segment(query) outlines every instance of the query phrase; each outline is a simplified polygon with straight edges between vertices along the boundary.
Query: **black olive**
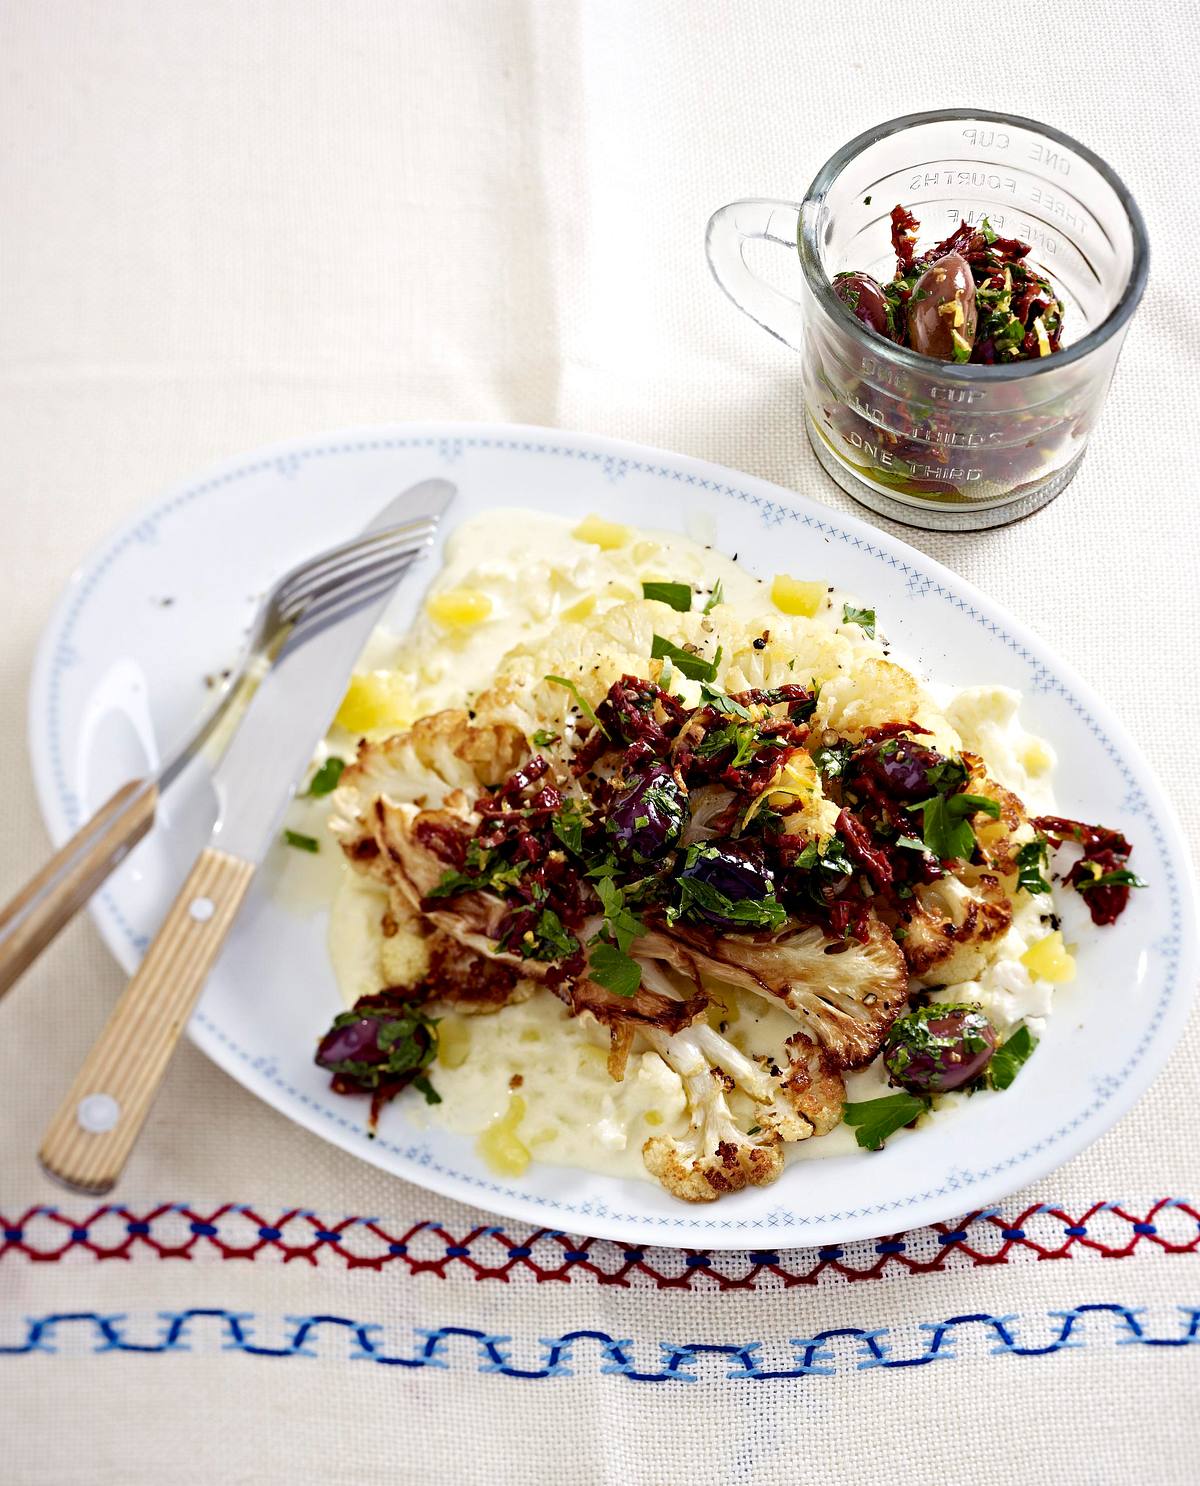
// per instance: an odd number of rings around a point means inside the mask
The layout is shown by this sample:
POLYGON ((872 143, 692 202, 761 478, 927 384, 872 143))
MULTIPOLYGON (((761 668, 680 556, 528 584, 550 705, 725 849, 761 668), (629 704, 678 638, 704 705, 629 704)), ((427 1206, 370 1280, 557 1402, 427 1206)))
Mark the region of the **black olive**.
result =
POLYGON ((887 338, 893 338, 890 331, 887 302, 882 286, 870 275, 860 272, 846 272, 838 275, 833 282, 834 292, 856 318, 866 327, 887 338))
POLYGON ((964 1087, 980 1075, 988 1064, 997 1044, 996 1031, 978 1004, 932 1004, 902 1017, 892 1026, 884 1052, 884 1061, 893 1082, 919 1094, 946 1092, 964 1087))
MULTIPOLYGON (((773 896, 774 886, 772 875, 761 856, 749 847, 742 848, 711 844, 702 849, 691 863, 680 872, 680 878, 703 883, 717 891, 732 903, 750 901, 761 902, 773 896)), ((719 927, 736 927, 736 922, 716 911, 693 902, 691 913, 719 927)))
POLYGON ((686 801, 672 774, 661 766, 654 766, 615 795, 608 809, 606 828, 617 854, 640 864, 657 861, 676 845, 682 833, 687 813, 686 801))
POLYGON ((861 775, 872 779, 884 793, 895 799, 913 801, 927 799, 932 792, 927 772, 944 762, 943 755, 908 738, 890 738, 869 744, 857 751, 853 760, 852 777, 861 775))
POLYGON ((916 282, 908 306, 908 324, 910 345, 920 354, 948 361, 967 359, 974 344, 977 326, 977 309, 975 284, 969 264, 959 253, 950 253, 930 265, 916 282))

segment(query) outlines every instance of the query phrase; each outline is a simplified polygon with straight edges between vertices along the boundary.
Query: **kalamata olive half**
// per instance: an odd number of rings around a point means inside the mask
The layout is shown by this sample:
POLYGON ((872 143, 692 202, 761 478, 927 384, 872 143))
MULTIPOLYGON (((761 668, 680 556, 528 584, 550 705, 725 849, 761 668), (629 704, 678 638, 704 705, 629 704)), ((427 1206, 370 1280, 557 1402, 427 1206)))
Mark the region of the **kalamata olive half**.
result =
POLYGON ((351 1061, 372 1064, 383 1063, 385 1055, 379 1044, 379 1033, 387 1023, 378 1018, 365 1016, 357 1020, 348 1019, 340 1025, 336 1025, 321 1039, 316 1056, 318 1066, 331 1068, 338 1064, 351 1061))
POLYGON ((908 304, 908 324, 910 344, 920 354, 948 361, 966 361, 973 347, 977 326, 976 290, 970 266, 960 253, 951 253, 934 262, 918 279, 908 304))
POLYGON ((343 1090, 377 1091, 385 1085, 400 1088, 432 1059, 436 1045, 434 1025, 417 1006, 393 989, 358 998, 353 1009, 338 1014, 317 1047, 315 1063, 335 1075, 335 1087, 343 1090))
POLYGON ((881 335, 890 338, 887 302, 882 286, 870 275, 860 272, 845 272, 836 276, 833 282, 834 293, 863 325, 881 335))
POLYGON ((698 901, 697 893, 690 894, 689 913, 719 927, 737 926, 737 920, 721 912, 717 905, 722 898, 732 905, 745 902, 762 903, 774 899, 774 881, 763 859, 750 849, 709 843, 693 849, 692 859, 679 874, 682 881, 696 883, 701 889, 700 897, 709 901, 698 901), (704 888, 713 889, 712 893, 703 893, 704 888))
POLYGON ((919 1009, 897 1020, 890 1030, 884 1052, 884 1062, 893 1082, 921 1095, 950 1091, 964 1087, 980 1075, 988 1063, 997 1044, 996 1030, 979 1005, 972 1003, 957 1004, 933 1004, 919 1009))
POLYGON ((616 852, 621 856, 636 863, 643 864, 658 860, 676 845, 682 833, 687 813, 685 799, 671 773, 660 766, 649 770, 614 796, 607 815, 606 828, 616 852))
POLYGON ((924 800, 932 793, 927 772, 944 761, 942 755, 913 740, 901 737, 884 739, 867 745, 855 753, 852 773, 867 776, 887 795, 898 800, 924 800))

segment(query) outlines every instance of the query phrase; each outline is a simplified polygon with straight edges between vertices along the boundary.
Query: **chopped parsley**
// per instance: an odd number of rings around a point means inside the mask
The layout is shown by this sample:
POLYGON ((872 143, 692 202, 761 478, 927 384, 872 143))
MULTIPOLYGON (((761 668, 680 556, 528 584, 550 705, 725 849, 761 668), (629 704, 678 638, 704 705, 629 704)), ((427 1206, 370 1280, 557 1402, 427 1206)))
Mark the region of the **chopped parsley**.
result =
POLYGON ((1000 812, 999 802, 984 796, 968 794, 945 796, 938 794, 925 801, 906 807, 910 811, 923 811, 923 838, 925 846, 937 860, 969 860, 974 850, 976 839, 968 817, 981 812, 998 819, 1000 812))
POLYGON ((794 867, 811 873, 807 884, 809 895, 820 908, 828 907, 824 891, 826 887, 841 889, 853 874, 855 868, 848 855, 844 840, 835 833, 820 848, 815 841, 809 841, 795 859, 794 867))
POLYGON ((1039 1041, 1023 1024, 1008 1040, 993 1053, 986 1070, 986 1080, 989 1087, 996 1090, 1006 1089, 1011 1085, 1020 1069, 1035 1049, 1039 1041))
POLYGON ((691 610, 693 598, 693 589, 687 584, 668 582, 642 582, 643 599, 661 602, 678 612, 686 613, 691 610))
POLYGON ((813 754, 814 763, 823 777, 829 781, 843 777, 854 750, 854 745, 846 741, 824 746, 815 750, 813 754))
POLYGON ((948 757, 941 760, 938 764, 926 769, 926 782, 939 794, 950 795, 962 789, 965 785, 969 776, 967 768, 960 760, 948 757))
POLYGON ((711 662, 704 661, 701 657, 668 641, 658 634, 653 634, 651 657, 659 660, 670 659, 681 674, 690 679, 705 682, 715 682, 722 651, 719 645, 711 662))
POLYGON ((748 708, 709 682, 701 682, 701 694, 703 702, 723 714, 749 722, 753 715, 748 708))
POLYGON ((582 715, 606 737, 609 737, 592 707, 582 695, 576 683, 560 676, 552 675, 546 675, 543 679, 547 682, 567 690, 572 696, 582 715))
POLYGON ((604 913, 604 925, 589 943, 589 973, 592 979, 621 997, 628 998, 634 996, 641 985, 641 969, 629 952, 634 940, 645 931, 644 923, 626 906, 624 890, 618 887, 612 877, 607 875, 596 878, 596 889, 601 899, 604 913))
POLYGON ((329 756, 315 772, 306 792, 308 796, 319 798, 328 795, 336 789, 346 765, 345 759, 335 756, 329 756))
POLYGON ((551 822, 551 828, 555 836, 565 847, 576 855, 582 855, 582 833, 586 818, 586 811, 580 803, 573 799, 566 799, 551 822))
POLYGON ((597 880, 596 889, 601 899, 605 920, 604 927, 622 952, 627 953, 634 940, 645 931, 645 924, 626 906, 624 890, 617 886, 612 877, 604 876, 597 880))
POLYGON ((311 853, 319 852, 320 844, 317 838, 286 828, 283 832, 283 841, 291 847, 311 853))
POLYGON ((731 721, 724 726, 706 733, 697 751, 701 757, 713 757, 732 747, 733 752, 726 765, 729 769, 741 769, 753 759, 761 748, 768 745, 771 740, 764 741, 758 737, 753 725, 731 721))
POLYGON ((542 960, 555 960, 573 955, 579 946, 578 941, 563 925, 557 913, 549 908, 543 908, 532 932, 533 942, 519 942, 517 948, 524 957, 542 960))
POLYGON ((1044 894, 1051 892, 1051 885, 1044 875, 1042 870, 1047 864, 1048 847, 1045 838, 1039 837, 1019 847, 1016 856, 1018 871, 1017 887, 1032 895, 1044 894))
POLYGON ((872 1100, 846 1104, 844 1108, 844 1121, 855 1129, 855 1137, 859 1146, 876 1152, 893 1133, 910 1124, 929 1109, 929 1099, 908 1093, 898 1093, 872 1100))
POLYGON ((549 746, 559 741, 561 734, 545 729, 538 729, 532 735, 531 742, 538 747, 544 747, 549 746))
MULTIPOLYGON (((1149 886, 1146 882, 1128 869, 1121 868, 1097 874, 1093 870, 1093 875, 1089 878, 1081 876, 1074 881, 1078 892, 1085 893, 1097 888, 1110 887, 1143 888, 1149 886)), ((1096 864, 1091 862, 1089 865, 1094 869, 1096 864)))
POLYGON ((590 978, 620 997, 632 998, 641 986, 641 969, 636 960, 622 951, 614 944, 602 939, 597 939, 589 946, 588 971, 590 978))
POLYGON ((860 626, 868 638, 875 639, 875 632, 876 614, 874 609, 868 608, 857 608, 845 603, 843 607, 842 623, 853 623, 860 626))
POLYGON ((516 887, 530 864, 526 862, 508 863, 500 856, 473 839, 467 843, 465 871, 461 872, 452 868, 447 870, 437 884, 426 896, 430 899, 446 898, 473 891, 490 890, 502 895, 505 889, 516 887))
POLYGON ((839 835, 833 834, 821 848, 816 841, 809 841, 795 859, 795 866, 803 870, 822 868, 839 876, 851 874, 854 869, 847 853, 845 842, 839 835))
POLYGON ((723 580, 718 579, 712 588, 710 596, 703 608, 703 613, 708 614, 716 607, 724 602, 723 580))

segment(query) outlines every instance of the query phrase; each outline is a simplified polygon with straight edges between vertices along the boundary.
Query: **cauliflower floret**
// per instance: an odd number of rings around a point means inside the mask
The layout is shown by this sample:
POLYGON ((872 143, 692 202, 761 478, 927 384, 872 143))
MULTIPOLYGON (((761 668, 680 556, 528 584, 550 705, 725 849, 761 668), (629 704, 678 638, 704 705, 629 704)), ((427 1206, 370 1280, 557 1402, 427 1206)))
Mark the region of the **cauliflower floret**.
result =
MULTIPOLYGON (((726 647, 724 686, 731 692, 793 684, 825 683, 853 665, 854 647, 849 640, 832 632, 827 625, 805 618, 788 618, 774 612, 752 622, 738 622, 736 630, 727 620, 722 626, 722 637, 726 647)), ((714 616, 724 620, 727 610, 717 609, 714 616)))
POLYGON ((434 987, 437 999, 455 1007, 458 1012, 467 1016, 496 1012, 504 1006, 518 1004, 530 998, 537 988, 536 981, 518 975, 515 967, 496 962, 489 956, 463 945, 442 930, 431 929, 395 889, 390 893, 391 909, 384 915, 379 959, 385 985, 394 989, 408 989, 426 982, 434 987))
POLYGON ((827 729, 852 742, 861 741, 867 729, 895 722, 913 722, 929 730, 931 745, 956 752, 960 740, 909 671, 884 658, 868 658, 852 666, 822 686, 811 724, 814 736, 819 738, 827 729))
POLYGON ((1000 808, 1000 817, 993 819, 981 814, 974 818, 973 827, 988 867, 1002 874, 1011 875, 1017 872, 1016 852, 1021 842, 1033 839, 1036 834, 1021 799, 990 777, 982 759, 973 753, 964 751, 961 756, 970 773, 966 788, 968 793, 981 795, 996 801, 1000 808))
POLYGON ((754 1084, 760 1077, 759 1070, 702 1022, 670 1036, 650 1028, 645 1034, 653 1047, 682 1081, 689 1110, 689 1128, 683 1137, 652 1135, 643 1145, 643 1159, 648 1171, 673 1195, 692 1202, 712 1201, 730 1192, 772 1183, 783 1169, 783 1158, 780 1135, 773 1129, 754 1137, 738 1128, 726 1098, 736 1081, 729 1072, 709 1061, 701 1039, 708 1032, 724 1049, 724 1057, 754 1084))
POLYGON ((406 988, 418 985, 428 977, 430 966, 430 947, 428 935, 420 917, 401 896, 393 891, 381 924, 382 931, 379 958, 384 985, 396 988, 406 988))
POLYGON ((996 952, 998 942, 1012 923, 1012 906, 1001 880, 993 873, 967 868, 955 876, 947 876, 916 888, 910 907, 901 917, 901 947, 910 972, 922 984, 953 984, 976 979, 996 952))
POLYGON ((656 601, 636 600, 616 605, 586 623, 563 623, 537 644, 515 647, 501 661, 495 681, 475 702, 476 720, 516 726, 527 735, 540 728, 563 730, 580 723, 580 707, 570 689, 545 679, 553 675, 571 683, 591 708, 598 705, 614 682, 627 674, 642 676, 657 674, 659 663, 650 661, 655 633, 679 647, 693 647, 705 660, 712 660, 721 641, 713 618, 696 612, 681 614, 656 601))
POLYGON ((844 946, 832 945, 819 925, 794 928, 771 939, 733 933, 714 934, 682 921, 642 940, 647 950, 683 969, 750 992, 785 1008, 804 1028, 804 1034, 828 1050, 838 1069, 858 1068, 870 1062, 880 1050, 892 1023, 907 1005, 908 980, 902 955, 888 928, 872 914, 869 918, 867 943, 851 940, 844 946))
POLYGON ((811 1125, 813 1135, 818 1137, 828 1133, 842 1121, 845 1101, 845 1085, 836 1057, 799 1031, 785 1042, 788 1064, 781 1074, 780 1093, 794 1111, 811 1125))
MULTIPOLYGON (((708 1023, 702 1020, 667 1040, 675 1049, 675 1056, 686 1056, 682 1051, 683 1043, 692 1044, 709 1064, 721 1071, 757 1105, 758 1122, 762 1128, 776 1132, 784 1141, 792 1142, 808 1138, 812 1133, 812 1122, 800 1115, 793 1103, 784 1098, 777 1076, 773 1078, 768 1069, 745 1055, 708 1023)), ((655 1042, 662 1056, 667 1056, 661 1045, 655 1042)))
POLYGON ((650 1028, 642 1033, 683 1084, 690 1115, 689 1133, 682 1139, 666 1136, 650 1136, 643 1148, 644 1163, 668 1191, 689 1201, 711 1201, 727 1192, 774 1181, 783 1165, 780 1143, 793 1143, 826 1133, 841 1121, 845 1096, 844 1082, 828 1054, 799 1033, 788 1039, 781 1059, 748 1057, 702 1019, 673 1035, 650 1028), (736 1123, 725 1096, 737 1088, 753 1102, 757 1140, 736 1123))
POLYGON ((987 757, 989 769, 1004 787, 1019 792, 1038 808, 1050 809, 1052 799, 1046 780, 1056 761, 1049 745, 1023 728, 1019 721, 1020 692, 1001 686, 976 686, 961 690, 946 708, 946 716, 962 737, 967 747, 987 757))
POLYGON ((517 728, 496 722, 472 722, 467 711, 448 710, 420 718, 411 729, 378 742, 361 741, 355 761, 344 770, 333 799, 332 829, 344 835, 353 834, 348 825, 366 812, 371 802, 382 795, 394 803, 441 803, 448 793, 459 789, 471 797, 502 782, 528 754, 524 736, 517 728))
POLYGON ((901 947, 910 972, 923 984, 952 984, 977 979, 987 965, 1002 952, 1002 940, 1013 922, 1017 849, 1035 833, 1020 799, 989 776, 980 757, 964 751, 961 756, 969 771, 967 792, 996 800, 1000 813, 995 819, 979 814, 972 823, 983 859, 982 864, 958 864, 952 874, 916 888, 909 910, 900 915, 901 947))

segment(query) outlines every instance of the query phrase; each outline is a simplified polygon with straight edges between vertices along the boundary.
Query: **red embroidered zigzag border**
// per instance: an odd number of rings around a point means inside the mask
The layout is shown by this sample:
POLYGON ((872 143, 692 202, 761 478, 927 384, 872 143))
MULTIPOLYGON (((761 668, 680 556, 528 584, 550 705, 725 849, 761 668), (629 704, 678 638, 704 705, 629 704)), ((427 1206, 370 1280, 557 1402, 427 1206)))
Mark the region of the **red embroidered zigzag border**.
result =
POLYGON ((435 1220, 392 1231, 381 1219, 353 1216, 332 1221, 298 1208, 268 1217, 249 1205, 229 1203, 203 1213, 185 1204, 165 1203, 141 1213, 111 1203, 77 1215, 39 1205, 12 1219, 0 1216, 0 1259, 48 1263, 67 1259, 264 1261, 447 1278, 451 1273, 468 1272, 478 1281, 567 1282, 677 1289, 746 1290, 816 1284, 836 1276, 848 1281, 1087 1256, 1120 1259, 1139 1252, 1172 1255, 1200 1252, 1200 1209, 1183 1200, 1163 1198, 1137 1213, 1118 1203, 1095 1203, 1073 1217, 1057 1205, 1039 1204, 1008 1214, 995 1210, 969 1213, 958 1224, 940 1224, 882 1238, 814 1248, 718 1252, 616 1243, 572 1236, 555 1230, 479 1226, 457 1236, 435 1220))

